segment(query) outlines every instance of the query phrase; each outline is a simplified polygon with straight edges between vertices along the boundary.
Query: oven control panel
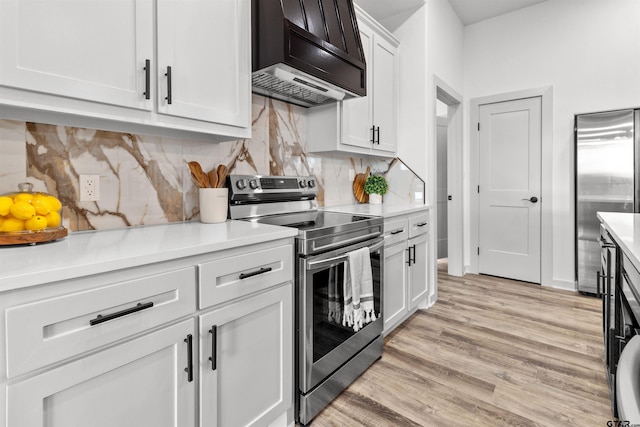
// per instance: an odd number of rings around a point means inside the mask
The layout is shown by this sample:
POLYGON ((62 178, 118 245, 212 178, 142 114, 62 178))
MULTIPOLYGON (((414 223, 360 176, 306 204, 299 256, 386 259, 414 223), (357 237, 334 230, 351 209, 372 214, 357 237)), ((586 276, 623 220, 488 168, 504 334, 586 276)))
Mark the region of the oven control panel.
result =
POLYGON ((229 175, 229 190, 231 194, 300 194, 313 195, 317 194, 317 183, 314 176, 273 176, 251 175, 229 175))

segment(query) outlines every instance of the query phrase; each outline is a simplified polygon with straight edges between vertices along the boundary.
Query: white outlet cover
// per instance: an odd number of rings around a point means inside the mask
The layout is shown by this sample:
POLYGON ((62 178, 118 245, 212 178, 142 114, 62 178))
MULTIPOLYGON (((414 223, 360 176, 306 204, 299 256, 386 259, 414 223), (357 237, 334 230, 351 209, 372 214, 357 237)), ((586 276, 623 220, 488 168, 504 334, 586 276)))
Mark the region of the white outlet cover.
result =
POLYGON ((79 198, 81 202, 92 201, 99 201, 100 195, 100 175, 79 175, 79 198))

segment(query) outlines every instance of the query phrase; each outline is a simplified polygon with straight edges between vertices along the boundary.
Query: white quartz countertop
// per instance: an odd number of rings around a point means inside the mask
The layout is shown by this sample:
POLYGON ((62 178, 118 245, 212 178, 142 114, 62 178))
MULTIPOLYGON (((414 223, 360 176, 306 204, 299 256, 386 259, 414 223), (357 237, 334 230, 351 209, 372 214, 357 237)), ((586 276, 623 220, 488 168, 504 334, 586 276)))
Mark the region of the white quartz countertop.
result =
POLYGON ((597 216, 616 242, 627 256, 635 267, 640 271, 640 214, 626 213, 598 212, 597 216))
POLYGON ((0 246, 0 291, 15 289, 115 270, 159 262, 296 236, 297 229, 249 222, 227 220, 224 224, 208 224, 193 222, 93 232, 70 233, 66 238, 57 241, 29 246, 0 246))
POLYGON ((408 214, 427 210, 430 206, 423 204, 394 204, 384 203, 376 205, 376 204, 365 204, 335 206, 331 207, 324 207, 322 210, 329 211, 349 213, 387 217, 391 217, 399 215, 408 214))

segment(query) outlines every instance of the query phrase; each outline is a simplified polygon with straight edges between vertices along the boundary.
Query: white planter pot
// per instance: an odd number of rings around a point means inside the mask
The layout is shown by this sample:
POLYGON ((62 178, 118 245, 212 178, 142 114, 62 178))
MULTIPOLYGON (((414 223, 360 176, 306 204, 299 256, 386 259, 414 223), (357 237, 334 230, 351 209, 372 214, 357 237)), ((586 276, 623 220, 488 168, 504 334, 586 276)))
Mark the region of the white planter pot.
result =
POLYGON ((369 204, 381 204, 382 202, 382 195, 373 193, 371 194, 369 194, 369 204))

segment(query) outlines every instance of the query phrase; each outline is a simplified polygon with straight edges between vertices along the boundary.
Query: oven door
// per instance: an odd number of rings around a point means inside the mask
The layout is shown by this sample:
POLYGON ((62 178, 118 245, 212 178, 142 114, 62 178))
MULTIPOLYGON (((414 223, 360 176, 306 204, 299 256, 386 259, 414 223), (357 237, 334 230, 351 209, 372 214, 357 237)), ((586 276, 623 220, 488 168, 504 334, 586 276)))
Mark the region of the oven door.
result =
POLYGON ((384 239, 380 237, 308 258, 299 257, 298 262, 297 322, 298 344, 298 385, 302 393, 307 393, 371 342, 382 334, 382 307, 383 253, 384 239), (342 325, 341 316, 343 292, 343 281, 348 268, 348 252, 369 246, 372 271, 375 320, 367 324, 357 332, 351 327, 342 325))

